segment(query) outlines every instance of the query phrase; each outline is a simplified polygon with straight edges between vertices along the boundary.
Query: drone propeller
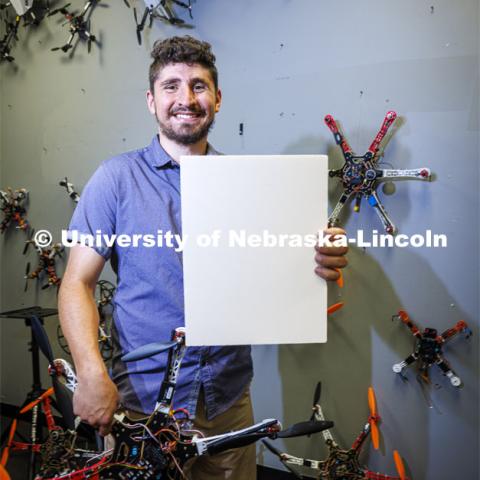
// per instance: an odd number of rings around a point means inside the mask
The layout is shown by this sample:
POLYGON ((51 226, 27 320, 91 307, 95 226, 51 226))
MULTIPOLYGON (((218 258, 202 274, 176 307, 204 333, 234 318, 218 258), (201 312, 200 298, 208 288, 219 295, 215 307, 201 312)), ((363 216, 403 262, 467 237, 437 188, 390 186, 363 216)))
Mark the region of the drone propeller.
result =
POLYGON ((125 362, 129 362, 141 360, 156 355, 169 349, 178 344, 179 343, 175 340, 169 342, 163 343, 157 342, 144 345, 122 356, 121 360, 125 362))
POLYGON ((336 282, 340 289, 344 287, 344 281, 343 274, 341 269, 336 268, 335 270, 339 273, 339 277, 336 281, 336 282))
POLYGON ((128 0, 123 0, 125 4, 128 8, 131 8, 130 3, 129 4, 128 0))
POLYGON ((329 315, 335 312, 340 309, 344 306, 344 302, 339 302, 337 303, 336 303, 327 308, 327 315, 329 315))
POLYGON ((51 11, 47 16, 52 16, 60 12, 63 14, 67 13, 66 12, 66 9, 72 4, 70 3, 69 3, 65 5, 64 6, 51 11))
MULTIPOLYGON (((280 460, 284 460, 282 458, 282 453, 277 449, 269 442, 265 440, 262 440, 262 442, 267 448, 271 452, 277 456, 278 456, 280 460)), ((302 479, 303 477, 298 473, 289 465, 282 461, 282 462, 286 469, 290 471, 294 476, 294 477, 298 479, 302 479)))
POLYGON ((35 232, 35 228, 31 228, 26 241, 25 242, 25 246, 22 253, 24 256, 27 252, 30 244, 33 243, 33 239, 32 241, 35 232))
POLYGON ((318 382, 314 393, 312 405, 313 412, 310 418, 310 421, 314 421, 315 415, 315 407, 318 403, 320 399, 321 393, 321 382, 318 382))
POLYGON ((368 402, 370 411, 370 415, 368 419, 370 426, 371 434, 372 438, 372 442, 375 449, 378 450, 379 446, 379 432, 377 424, 379 418, 377 414, 375 393, 373 387, 369 387, 368 392, 368 402))
POLYGON ((406 480, 406 473, 402 458, 397 450, 394 450, 393 455, 396 468, 398 473, 401 480, 406 480))
POLYGON ((331 421, 306 421, 297 423, 286 429, 279 432, 274 436, 277 438, 289 438, 301 436, 308 435, 332 428, 335 424, 331 421))
POLYGON ((28 288, 29 275, 30 271, 30 262, 28 262, 26 266, 25 277, 25 281, 24 292, 26 292, 28 288))
POLYGON ((59 410, 63 417, 66 425, 69 430, 75 430, 75 416, 73 412, 73 407, 71 393, 60 381, 56 373, 53 354, 49 340, 45 330, 39 318, 34 316, 31 319, 32 330, 38 345, 40 349, 47 359, 49 363, 51 374, 53 386, 59 410))

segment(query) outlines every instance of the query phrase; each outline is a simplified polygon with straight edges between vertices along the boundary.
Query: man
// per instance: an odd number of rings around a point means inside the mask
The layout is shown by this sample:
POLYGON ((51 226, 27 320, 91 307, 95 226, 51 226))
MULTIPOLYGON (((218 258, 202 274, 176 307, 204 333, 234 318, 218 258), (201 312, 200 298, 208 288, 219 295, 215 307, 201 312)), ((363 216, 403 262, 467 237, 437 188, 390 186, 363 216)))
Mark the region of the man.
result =
MULTIPOLYGON (((143 360, 127 367, 120 360, 121 354, 152 341, 168 340, 172 329, 184 324, 182 255, 171 248, 154 248, 86 247, 77 245, 72 248, 59 296, 60 320, 71 350, 78 376, 78 386, 74 396, 74 411, 85 421, 98 428, 103 436, 109 432, 113 414, 119 405, 133 412, 152 412, 165 367, 165 355, 143 360), (114 331, 115 349, 111 380, 99 353, 97 339, 98 317, 92 293, 106 260, 110 258, 118 277, 115 305, 114 331)), ((150 68, 150 88, 147 93, 147 107, 159 124, 159 133, 148 147, 121 155, 103 163, 86 186, 69 228, 86 234, 146 234, 161 232, 181 233, 179 180, 180 176, 180 156, 217 154, 206 140, 221 103, 214 56, 208 43, 186 36, 166 39, 155 43, 152 53, 153 61, 150 68)), ((195 427, 210 435, 244 427, 254 423, 248 389, 253 374, 249 346, 229 347, 189 348, 183 360, 174 400, 176 409, 182 407, 195 414, 195 427)), ((196 480, 229 478, 229 480, 255 479, 255 452, 253 447, 234 450, 212 457, 200 457, 190 468, 189 475, 196 480)), ((318 265, 315 272, 326 280, 335 280, 338 276, 336 269, 346 265, 344 248, 317 248, 315 259, 318 265)))

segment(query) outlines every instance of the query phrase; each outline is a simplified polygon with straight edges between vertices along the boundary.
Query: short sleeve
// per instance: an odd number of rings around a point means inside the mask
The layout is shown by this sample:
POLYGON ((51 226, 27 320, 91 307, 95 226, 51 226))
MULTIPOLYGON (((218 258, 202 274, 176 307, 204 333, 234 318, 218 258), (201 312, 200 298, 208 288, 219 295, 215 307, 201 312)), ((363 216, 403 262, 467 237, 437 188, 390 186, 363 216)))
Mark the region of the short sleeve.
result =
POLYGON ((96 240, 106 236, 110 237, 115 234, 116 224, 116 216, 117 194, 115 183, 105 164, 102 164, 93 175, 83 190, 69 226, 68 237, 70 241, 75 241, 75 243, 81 243, 82 236, 92 236, 96 241, 88 245, 108 261, 112 253, 112 246, 106 245, 106 241, 99 242, 96 240))

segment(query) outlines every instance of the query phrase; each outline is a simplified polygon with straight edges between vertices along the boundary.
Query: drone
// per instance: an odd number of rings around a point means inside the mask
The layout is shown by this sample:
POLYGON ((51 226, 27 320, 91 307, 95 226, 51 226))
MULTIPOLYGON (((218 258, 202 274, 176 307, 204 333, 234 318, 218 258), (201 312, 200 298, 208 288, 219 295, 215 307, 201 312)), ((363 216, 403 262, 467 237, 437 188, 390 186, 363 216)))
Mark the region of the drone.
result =
POLYGON ((172 3, 188 10, 190 18, 193 19, 192 12, 192 7, 191 0, 188 0, 188 3, 178 0, 161 0, 155 7, 150 1, 146 0, 146 7, 139 23, 138 19, 137 10, 134 6, 133 11, 136 27, 136 31, 138 44, 142 45, 142 33, 145 27, 148 18, 149 21, 149 29, 153 26, 153 21, 157 18, 171 25, 177 26, 192 27, 176 15, 172 3))
MULTIPOLYGON (((445 330, 440 336, 435 328, 425 328, 423 332, 411 321, 406 311, 400 310, 397 315, 392 316, 392 320, 400 319, 403 324, 407 326, 416 339, 413 353, 407 357, 404 361, 394 364, 392 368, 395 373, 401 375, 402 379, 406 380, 402 372, 407 367, 417 361, 418 369, 417 379, 422 386, 430 383, 429 373, 429 369, 434 363, 438 366, 444 375, 448 377, 452 386, 458 388, 462 387, 463 383, 461 379, 451 368, 449 364, 444 358, 442 352, 443 344, 459 333, 464 333, 467 339, 471 337, 472 332, 465 321, 461 320, 456 323, 454 327, 445 330)), ((427 401, 431 407, 428 397, 427 401)))
POLYGON ((64 179, 59 182, 59 185, 65 188, 70 198, 76 203, 80 200, 80 196, 76 191, 74 185, 68 181, 67 177, 64 178, 64 179))
POLYGON ((115 414, 111 434, 114 440, 114 447, 105 451, 88 450, 77 446, 77 429, 79 422, 73 413, 72 394, 76 386, 75 372, 67 362, 54 359, 48 337, 40 321, 32 317, 32 326, 39 348, 47 358, 58 408, 63 418, 64 427, 57 426, 49 431, 48 438, 40 448, 41 465, 36 480, 59 478, 72 480, 126 478, 134 480, 154 479, 161 480, 185 478, 182 469, 186 461, 196 456, 217 454, 228 449, 245 446, 263 438, 286 438, 314 433, 333 426, 333 422, 323 421, 301 422, 283 430, 277 419, 267 419, 244 429, 209 437, 202 436, 201 432, 193 429, 188 412, 184 409, 176 410, 172 408, 173 399, 181 362, 185 352, 185 329, 181 327, 173 331, 169 342, 144 345, 122 357, 123 362, 138 361, 168 350, 168 361, 163 381, 160 386, 156 404, 153 413, 143 419, 132 420, 121 409, 115 414))
POLYGON ((30 232, 29 238, 25 243, 23 254, 26 254, 30 245, 34 245, 38 255, 38 263, 36 269, 31 272, 30 269, 30 262, 27 262, 25 274, 25 284, 24 291, 27 291, 29 280, 35 279, 39 279, 42 274, 46 274, 47 278, 47 282, 42 286, 42 290, 54 286, 59 287, 61 280, 57 275, 56 270, 56 256, 62 257, 62 253, 64 250, 64 246, 60 243, 56 243, 51 246, 42 247, 38 245, 33 237, 35 231, 33 228, 30 232))
POLYGON ((16 224, 16 228, 25 231, 29 228, 29 222, 25 219, 26 213, 26 209, 24 205, 28 198, 28 191, 24 188, 13 191, 9 186, 6 191, 0 191, 0 198, 1 210, 4 214, 4 218, 0 224, 0 233, 4 233, 12 223, 16 224))
POLYGON ((69 3, 62 7, 54 10, 49 13, 48 16, 52 16, 60 12, 66 19, 69 26, 70 36, 66 44, 60 47, 55 47, 50 50, 55 51, 61 50, 66 53, 73 47, 72 43, 76 35, 87 41, 87 47, 88 53, 90 53, 92 42, 96 42, 96 38, 90 31, 90 19, 85 17, 90 15, 92 8, 101 0, 88 0, 85 4, 83 10, 78 14, 69 12, 68 8, 71 4, 69 3))
POLYGON ((0 61, 4 61, 12 62, 16 59, 11 55, 12 43, 15 39, 17 41, 19 40, 17 35, 20 22, 20 16, 17 15, 13 22, 6 19, 5 20, 6 31, 3 37, 0 41, 0 61))
MULTIPOLYGON (((379 432, 377 423, 381 420, 377 413, 375 394, 371 386, 368 390, 368 401, 370 412, 368 421, 353 443, 352 447, 347 450, 341 449, 334 439, 329 429, 322 430, 322 434, 329 451, 327 459, 322 461, 312 460, 297 457, 281 452, 270 443, 262 439, 262 443, 274 454, 277 455, 285 467, 297 478, 303 478, 291 465, 306 467, 316 471, 316 479, 323 480, 407 480, 403 462, 398 452, 394 450, 394 458, 399 477, 395 477, 371 471, 359 461, 361 449, 367 437, 371 435, 373 445, 375 449, 379 449, 379 432)), ((319 382, 314 393, 313 410, 311 421, 323 421, 324 417, 319 401, 321 393, 321 383, 319 382)))
MULTIPOLYGON (((116 288, 112 283, 106 280, 99 280, 96 285, 95 294, 97 308, 99 315, 98 340, 101 354, 105 362, 109 361, 112 357, 113 351, 113 347, 111 339, 111 322, 113 311, 113 298, 116 288)), ((57 339, 59 344, 63 351, 69 355, 71 354, 70 350, 64 336, 60 324, 57 327, 57 339)))
POLYGON ((341 134, 337 123, 331 115, 325 116, 325 123, 333 134, 336 144, 340 146, 345 162, 341 169, 329 170, 329 176, 340 178, 344 190, 328 220, 329 226, 336 226, 339 222, 339 216, 342 209, 351 196, 355 197, 354 211, 359 213, 362 198, 365 197, 370 206, 374 208, 382 223, 386 232, 392 235, 395 231, 395 226, 388 215, 378 196, 377 189, 379 181, 386 180, 414 179, 425 180, 431 180, 431 171, 427 168, 423 168, 403 170, 393 169, 379 169, 378 164, 380 145, 388 130, 395 120, 397 116, 396 112, 390 110, 386 115, 379 131, 364 156, 355 155, 344 136, 341 134))

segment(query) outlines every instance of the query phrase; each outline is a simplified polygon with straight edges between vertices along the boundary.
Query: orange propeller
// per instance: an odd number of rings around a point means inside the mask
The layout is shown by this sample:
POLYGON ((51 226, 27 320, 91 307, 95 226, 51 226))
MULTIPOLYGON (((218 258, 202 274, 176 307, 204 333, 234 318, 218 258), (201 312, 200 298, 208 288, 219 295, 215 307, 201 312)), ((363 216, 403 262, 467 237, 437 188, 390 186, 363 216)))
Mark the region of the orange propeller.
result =
POLYGON ((397 450, 394 450, 393 455, 396 468, 401 480, 406 480, 406 474, 405 469, 402 458, 397 450))
POLYGON ((339 273, 340 277, 336 280, 337 285, 341 288, 343 288, 344 284, 343 274, 341 269, 337 268, 334 269, 339 273))
POLYGON ((53 395, 54 391, 53 387, 52 387, 47 390, 41 395, 38 398, 31 402, 21 409, 19 413, 22 414, 30 410, 39 403, 46 397, 53 395))
POLYGON ((8 461, 10 449, 16 429, 17 424, 17 420, 15 419, 14 419, 11 425, 7 442, 6 446, 3 451, 1 456, 0 463, 3 467, 5 467, 8 461))
POLYGON ((377 424, 379 417, 377 414, 375 393, 373 387, 369 387, 368 392, 368 402, 370 411, 370 415, 368 419, 370 426, 371 435, 373 446, 377 451, 379 448, 379 432, 377 424))
POLYGON ((344 302, 338 302, 340 303, 336 303, 327 308, 327 315, 331 314, 342 308, 344 306, 344 302))
POLYGON ((11 478, 8 473, 4 468, 4 467, 0 465, 0 480, 10 480, 11 478))

